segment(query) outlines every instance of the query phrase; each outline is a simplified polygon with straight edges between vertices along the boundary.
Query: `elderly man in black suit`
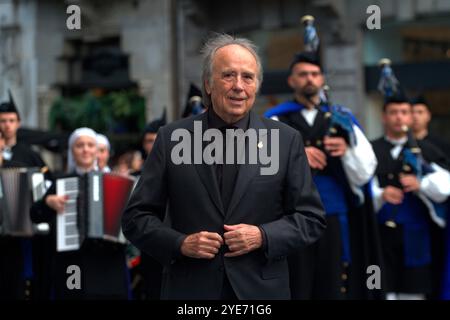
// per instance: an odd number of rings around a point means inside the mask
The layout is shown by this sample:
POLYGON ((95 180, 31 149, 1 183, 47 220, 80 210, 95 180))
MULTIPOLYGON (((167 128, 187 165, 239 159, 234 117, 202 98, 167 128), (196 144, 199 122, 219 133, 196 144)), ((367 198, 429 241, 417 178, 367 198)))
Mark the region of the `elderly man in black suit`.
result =
POLYGON ((324 210, 311 176, 300 133, 282 123, 262 118, 251 110, 262 81, 262 67, 254 45, 248 40, 223 34, 210 38, 203 50, 203 94, 207 112, 166 125, 159 130, 155 145, 143 168, 142 175, 124 213, 122 222, 124 233, 133 244, 159 261, 164 267, 161 297, 165 299, 290 299, 289 272, 286 257, 297 249, 315 242, 321 235, 325 227, 324 210))

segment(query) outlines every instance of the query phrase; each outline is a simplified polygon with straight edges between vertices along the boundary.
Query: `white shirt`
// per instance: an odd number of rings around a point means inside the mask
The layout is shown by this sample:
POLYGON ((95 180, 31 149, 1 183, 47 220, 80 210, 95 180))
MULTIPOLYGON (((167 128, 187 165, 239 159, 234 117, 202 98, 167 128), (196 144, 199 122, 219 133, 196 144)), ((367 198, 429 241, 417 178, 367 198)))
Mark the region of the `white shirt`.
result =
MULTIPOLYGON (((341 158, 343 167, 349 181, 353 189, 362 186, 367 183, 374 174, 377 164, 376 157, 370 143, 362 132, 359 127, 353 124, 353 129, 355 133, 357 143, 354 147, 348 146, 345 154, 341 158)), ((300 111, 306 122, 311 126, 313 125, 318 112, 317 108, 311 109, 304 108, 300 111)))

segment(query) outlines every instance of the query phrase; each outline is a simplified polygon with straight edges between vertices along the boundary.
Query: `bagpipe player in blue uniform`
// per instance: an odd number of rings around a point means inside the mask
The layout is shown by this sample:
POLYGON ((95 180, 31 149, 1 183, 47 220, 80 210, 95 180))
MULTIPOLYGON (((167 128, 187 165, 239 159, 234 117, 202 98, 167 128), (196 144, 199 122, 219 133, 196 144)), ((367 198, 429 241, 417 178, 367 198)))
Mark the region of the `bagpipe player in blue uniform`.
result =
POLYGON ((394 85, 379 85, 385 96, 383 111, 384 136, 372 142, 373 147, 378 160, 378 164, 372 186, 375 208, 379 224, 382 243, 383 257, 382 275, 385 283, 386 298, 391 300, 395 299, 410 300, 425 299, 432 291, 432 267, 433 257, 432 226, 445 227, 445 208, 442 204, 450 193, 450 177, 445 156, 438 148, 424 140, 417 141, 410 129, 412 122, 412 107, 399 85, 398 81, 393 81, 384 78, 393 76, 390 60, 384 58, 379 62, 382 68, 381 83, 394 85))
POLYGON ((319 42, 317 32, 312 30, 313 17, 305 16, 302 20, 305 25, 305 51, 296 55, 291 63, 288 83, 294 92, 294 99, 283 103, 267 111, 266 116, 285 123, 298 130, 302 135, 309 164, 313 172, 313 177, 326 211, 327 229, 321 239, 316 243, 299 251, 298 255, 290 257, 290 274, 291 288, 294 299, 367 299, 381 297, 381 290, 368 291, 366 284, 367 276, 366 270, 369 265, 379 264, 381 254, 376 223, 369 192, 368 183, 374 173, 377 163, 376 158, 371 146, 351 112, 346 108, 328 102, 325 93, 325 79, 317 50, 319 42))
MULTIPOLYGON (((450 299, 450 230, 448 224, 444 229, 432 223, 431 228, 432 254, 432 292, 429 299, 450 299)), ((432 114, 430 106, 424 95, 420 94, 411 101, 413 120, 412 130, 415 138, 419 141, 423 140, 439 149, 445 155, 448 164, 450 160, 450 143, 444 139, 434 131, 429 129, 429 125, 432 119, 432 114)), ((446 204, 447 216, 450 211, 450 201, 448 198, 446 204)))

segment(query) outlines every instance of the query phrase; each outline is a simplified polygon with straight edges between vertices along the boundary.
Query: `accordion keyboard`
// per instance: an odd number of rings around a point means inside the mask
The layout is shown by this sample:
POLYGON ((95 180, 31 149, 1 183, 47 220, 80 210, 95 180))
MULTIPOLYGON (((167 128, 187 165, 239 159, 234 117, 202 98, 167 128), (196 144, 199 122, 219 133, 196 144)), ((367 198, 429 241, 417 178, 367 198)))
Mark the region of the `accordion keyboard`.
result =
POLYGON ((79 178, 76 177, 57 179, 57 195, 63 195, 68 197, 63 212, 57 214, 57 252, 76 250, 80 248, 80 236, 77 224, 77 200, 79 191, 79 178))

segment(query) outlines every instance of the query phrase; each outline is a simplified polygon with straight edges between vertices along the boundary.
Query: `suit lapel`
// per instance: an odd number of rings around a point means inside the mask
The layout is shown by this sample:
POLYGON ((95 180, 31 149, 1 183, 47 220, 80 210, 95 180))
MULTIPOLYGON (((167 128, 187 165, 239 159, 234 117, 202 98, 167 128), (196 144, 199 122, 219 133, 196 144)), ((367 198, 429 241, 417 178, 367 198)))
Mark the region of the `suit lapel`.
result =
MULTIPOLYGON (((240 165, 233 192, 227 212, 225 213, 213 165, 208 165, 203 163, 198 165, 194 165, 201 180, 209 194, 210 198, 223 216, 232 214, 237 205, 245 193, 251 181, 260 171, 261 166, 257 160, 257 164, 249 164, 247 163, 240 165)), ((259 135, 259 129, 266 129, 266 127, 257 114, 250 110, 250 119, 249 128, 256 129, 258 137, 257 144, 265 134, 259 135)), ((207 114, 206 112, 194 118, 194 121, 201 121, 202 123, 202 134, 208 129, 207 120, 207 114)), ((188 128, 189 131, 194 132, 194 122, 188 128)), ((248 153, 248 141, 247 139, 245 147, 248 153)), ((268 144, 262 147, 264 148, 268 148, 268 144)), ((268 140, 266 144, 271 143, 268 140)))
MULTIPOLYGON (((259 171, 261 166, 258 159, 257 164, 249 164, 247 163, 240 165, 235 185, 228 209, 226 215, 228 216, 233 213, 233 211, 245 193, 251 181, 256 175, 259 171)), ((250 112, 250 119, 249 128, 257 130, 257 137, 258 135, 257 143, 259 143, 261 136, 259 134, 259 129, 267 129, 257 114, 251 111, 250 112)), ((248 138, 245 145, 246 153, 249 153, 248 138)), ((267 149, 267 145, 262 147, 267 149)), ((269 141, 266 142, 269 144, 269 141)))
MULTIPOLYGON (((210 197, 213 202, 222 215, 225 215, 224 210, 219 191, 219 189, 213 165, 210 165, 203 163, 203 157, 201 164, 193 164, 198 174, 210 197)), ((194 121, 201 121, 202 123, 202 134, 208 129, 207 120, 207 112, 205 112, 194 118, 194 120, 192 123, 192 126, 189 126, 188 130, 194 133, 194 121)), ((202 157, 203 155, 203 150, 206 144, 202 138, 202 157)), ((192 158, 194 154, 194 150, 192 148, 192 158)), ((194 143, 191 144, 194 145, 194 143)))

